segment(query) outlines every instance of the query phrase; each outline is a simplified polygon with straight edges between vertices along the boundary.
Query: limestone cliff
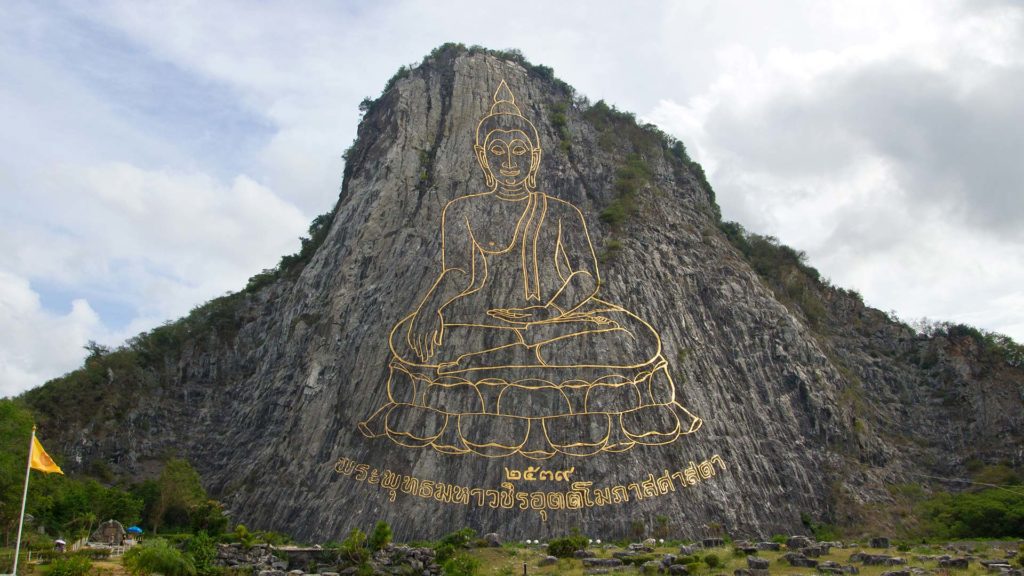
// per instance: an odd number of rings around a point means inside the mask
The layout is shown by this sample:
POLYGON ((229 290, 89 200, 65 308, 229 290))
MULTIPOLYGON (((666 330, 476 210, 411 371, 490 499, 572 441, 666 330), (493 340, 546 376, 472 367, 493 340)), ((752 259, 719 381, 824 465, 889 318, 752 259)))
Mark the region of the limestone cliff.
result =
MULTIPOLYGON (((81 417, 30 392, 50 439, 81 470, 103 461, 118 474, 140 475, 171 452, 191 459, 210 492, 250 527, 282 530, 306 539, 339 539, 350 527, 387 519, 399 538, 426 537, 467 526, 517 537, 560 534, 577 525, 604 537, 627 533, 631 522, 668 515, 674 534, 698 538, 716 523, 734 535, 801 531, 801 513, 822 521, 843 520, 857 502, 885 500, 885 483, 920 482, 922 477, 961 475, 966 459, 1021 464, 1024 435, 1024 370, 985 356, 970 339, 924 337, 864 305, 855 295, 808 278, 799 266, 776 282, 759 272, 721 229, 716 203, 698 167, 652 127, 638 127, 628 115, 586 103, 544 69, 498 53, 447 46, 397 76, 367 110, 347 160, 341 195, 319 246, 304 265, 233 297, 222 307, 201 309, 170 346, 156 347, 149 338, 137 342, 145 359, 142 370, 108 366, 96 376, 97 408, 81 417), (364 436, 356 426, 388 401, 390 328, 416 308, 439 271, 441 211, 450 200, 488 189, 474 153, 476 124, 492 105, 492 94, 503 79, 538 132, 543 149, 537 188, 580 209, 600 263, 601 298, 620 305, 657 328, 678 402, 704 421, 700 429, 666 444, 586 457, 558 454, 546 460, 444 453, 364 436), (415 495, 381 488, 384 473, 454 486, 502 491, 507 469, 521 472, 531 466, 560 471, 572 469, 572 482, 592 482, 593 488, 630 485, 627 501, 555 511, 564 496, 553 497, 541 515, 529 498, 477 505, 478 493, 454 504, 420 484, 415 495), (673 488, 646 490, 641 481, 702 463, 717 454, 725 465, 687 485, 685 473, 673 480, 673 488), (334 465, 342 458, 369 465, 362 480, 358 469, 339 474, 334 465)), ((511 482, 516 492, 570 492, 571 482, 511 482)))

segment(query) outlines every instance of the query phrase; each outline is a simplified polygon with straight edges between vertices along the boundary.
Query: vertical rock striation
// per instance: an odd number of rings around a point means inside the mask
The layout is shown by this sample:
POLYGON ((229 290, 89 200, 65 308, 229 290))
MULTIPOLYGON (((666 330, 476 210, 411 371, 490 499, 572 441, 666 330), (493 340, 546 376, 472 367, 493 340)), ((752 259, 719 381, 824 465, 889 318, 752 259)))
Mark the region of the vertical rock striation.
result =
MULTIPOLYGON (((102 459, 122 473, 139 474, 172 450, 194 462, 209 490, 248 526, 286 531, 304 539, 338 539, 351 527, 387 520, 401 539, 429 536, 464 527, 516 537, 541 537, 584 525, 591 535, 625 535, 634 519, 653 526, 655 515, 667 515, 679 537, 701 537, 715 522, 734 534, 768 534, 800 530, 802 513, 823 521, 839 519, 847 503, 884 499, 886 482, 921 481, 917 475, 956 474, 967 456, 1020 463, 1023 425, 1020 407, 1024 386, 1021 369, 983 362, 961 343, 920 337, 841 290, 819 286, 815 295, 826 304, 823 316, 813 323, 799 307, 788 306, 720 231, 715 200, 698 173, 650 130, 608 124, 621 116, 575 102, 571 90, 542 70, 496 53, 447 46, 395 80, 366 113, 347 161, 342 192, 324 242, 297 276, 281 279, 243 297, 233 310, 234 328, 193 334, 143 380, 116 384, 135 387, 134 400, 114 418, 93 417, 63 434, 62 447, 81 468, 102 459), (539 464, 519 457, 487 458, 400 447, 385 439, 364 437, 355 426, 386 402, 391 326, 415 308, 439 270, 441 209, 453 198, 487 190, 473 152, 476 123, 490 107, 493 90, 504 79, 524 113, 538 128, 544 151, 538 182, 540 189, 581 209, 601 258, 602 296, 627 308, 657 327, 681 403, 704 420, 703 428, 670 444, 584 458, 558 455, 539 464), (341 457, 421 479, 499 490, 506 468, 574 469, 573 479, 609 487, 680 469, 718 454, 728 467, 698 484, 658 497, 542 515, 526 510, 444 503, 399 492, 394 502, 387 491, 334 471, 341 457), (621 170, 633 158, 646 168, 629 216, 612 226, 599 216, 622 196, 621 170)), ((516 490, 565 490, 567 485, 548 483, 516 490)))

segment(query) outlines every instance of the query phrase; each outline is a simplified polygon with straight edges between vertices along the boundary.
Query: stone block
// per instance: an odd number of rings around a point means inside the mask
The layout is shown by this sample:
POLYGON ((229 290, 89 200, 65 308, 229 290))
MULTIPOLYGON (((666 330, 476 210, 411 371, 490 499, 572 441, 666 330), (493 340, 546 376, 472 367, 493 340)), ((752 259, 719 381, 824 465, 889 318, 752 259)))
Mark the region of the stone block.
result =
POLYGON ((813 541, 809 538, 805 536, 793 536, 788 539, 786 543, 787 547, 791 550, 796 550, 809 547, 813 545, 813 541))
POLYGON ((586 558, 582 560, 584 567, 615 567, 622 566, 623 564, 622 560, 618 558, 586 558))
POLYGON ((749 569, 756 569, 765 570, 769 569, 770 564, 767 559, 758 558, 753 556, 747 556, 746 560, 749 569))

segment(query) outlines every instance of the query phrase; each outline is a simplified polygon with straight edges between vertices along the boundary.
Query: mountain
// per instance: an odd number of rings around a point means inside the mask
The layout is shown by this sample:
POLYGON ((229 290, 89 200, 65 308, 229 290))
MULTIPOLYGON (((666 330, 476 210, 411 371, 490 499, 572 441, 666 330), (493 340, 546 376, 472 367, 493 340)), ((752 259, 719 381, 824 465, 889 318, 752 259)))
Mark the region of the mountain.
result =
POLYGON ((190 459, 211 494, 226 503, 235 520, 309 540, 338 539, 351 528, 386 519, 401 539, 433 536, 464 527, 519 538, 562 534, 577 526, 600 538, 628 534, 634 523, 667 525, 679 537, 702 537, 721 528, 734 536, 803 531, 808 524, 872 522, 871 509, 892 501, 892 485, 959 486, 939 479, 963 478, 984 464, 1022 465, 1024 378, 1019 345, 966 327, 940 325, 924 335, 865 304, 856 293, 829 285, 792 250, 721 220, 711 187, 682 144, 602 102, 589 103, 542 66, 531 65, 517 54, 447 44, 393 77, 377 100, 366 100, 357 140, 347 152, 342 191, 333 212, 316 220, 300 253, 252 279, 245 290, 198 307, 189 317, 140 335, 117 351, 96 351, 81 370, 25 394, 53 451, 65 454, 66 470, 144 477, 172 454, 190 459), (448 302, 440 345, 431 324, 440 301, 448 302), (536 164, 535 184, 518 186, 536 164), (489 164, 498 183, 487 181, 482 165, 489 164))

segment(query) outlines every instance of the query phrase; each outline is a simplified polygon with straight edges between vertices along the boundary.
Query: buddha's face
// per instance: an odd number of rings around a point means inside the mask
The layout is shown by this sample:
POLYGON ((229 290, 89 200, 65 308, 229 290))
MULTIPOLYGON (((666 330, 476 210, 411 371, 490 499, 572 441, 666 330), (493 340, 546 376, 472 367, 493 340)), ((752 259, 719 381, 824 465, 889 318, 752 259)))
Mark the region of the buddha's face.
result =
POLYGON ((483 146, 477 146, 477 154, 481 165, 490 175, 494 180, 496 184, 504 188, 519 188, 527 184, 527 180, 533 175, 538 166, 540 150, 534 147, 529 138, 522 130, 493 130, 488 136, 483 146))

